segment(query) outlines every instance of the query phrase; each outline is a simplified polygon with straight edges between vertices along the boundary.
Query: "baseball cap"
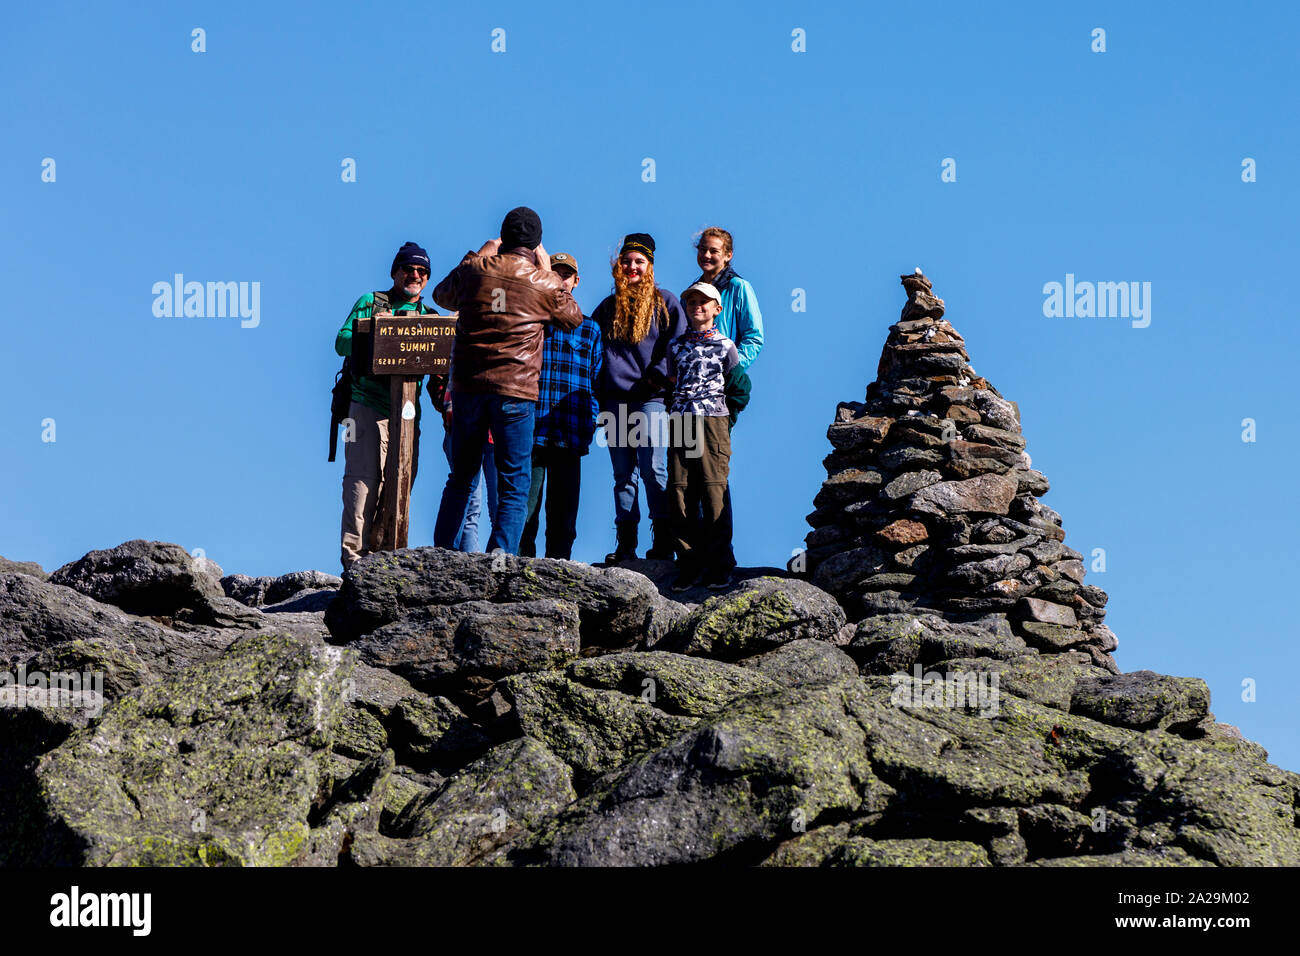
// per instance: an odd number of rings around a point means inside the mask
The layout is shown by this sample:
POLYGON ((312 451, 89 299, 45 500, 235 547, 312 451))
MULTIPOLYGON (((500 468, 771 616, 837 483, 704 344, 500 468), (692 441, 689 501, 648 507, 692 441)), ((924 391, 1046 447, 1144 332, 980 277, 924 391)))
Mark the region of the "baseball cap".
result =
POLYGON ((579 273, 577 260, 572 255, 561 252, 550 255, 550 260, 551 268, 562 265, 572 269, 575 273, 579 273))
POLYGON ((683 301, 690 292, 698 292, 709 298, 714 300, 721 304, 721 296, 717 289, 711 284, 706 282, 701 281, 695 283, 682 293, 680 297, 683 301))

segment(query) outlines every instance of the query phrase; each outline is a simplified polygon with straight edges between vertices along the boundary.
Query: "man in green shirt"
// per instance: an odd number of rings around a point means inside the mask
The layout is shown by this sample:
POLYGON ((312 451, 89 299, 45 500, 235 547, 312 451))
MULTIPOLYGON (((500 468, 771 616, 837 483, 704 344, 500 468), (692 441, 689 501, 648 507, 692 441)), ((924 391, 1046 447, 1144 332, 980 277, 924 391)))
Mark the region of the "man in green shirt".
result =
MULTIPOLYGON (((354 372, 352 382, 352 400, 349 411, 350 426, 345 430, 345 466, 342 495, 341 562, 345 571, 358 559, 369 552, 366 545, 379 501, 378 490, 385 465, 388 443, 390 410, 390 376, 359 375, 354 372)), ((340 356, 351 356, 354 320, 369 316, 411 313, 426 314, 434 311, 420 300, 429 279, 430 261, 425 250, 413 242, 407 242, 399 250, 390 269, 393 285, 387 294, 389 306, 387 310, 375 311, 375 295, 369 292, 357 300, 336 338, 335 349, 340 356)), ((418 416, 420 390, 417 384, 416 403, 418 416)))

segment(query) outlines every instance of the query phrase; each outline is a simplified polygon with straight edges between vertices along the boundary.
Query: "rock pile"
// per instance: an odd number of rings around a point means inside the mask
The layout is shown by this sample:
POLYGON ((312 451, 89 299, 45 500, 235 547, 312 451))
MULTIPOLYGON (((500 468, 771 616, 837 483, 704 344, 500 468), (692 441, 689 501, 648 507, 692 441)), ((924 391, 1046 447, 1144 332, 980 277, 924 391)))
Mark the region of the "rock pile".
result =
POLYGON ((908 296, 899 321, 892 325, 865 402, 841 402, 827 434, 834 448, 824 461, 829 476, 815 499, 804 557, 812 582, 838 597, 853 620, 879 615, 924 611, 952 621, 1008 619, 1012 631, 1030 646, 1048 654, 1074 650, 1114 674, 1119 671, 1110 655, 1118 641, 1104 622, 1107 594, 1086 582, 1082 554, 1066 545, 1060 515, 1038 499, 1049 490, 1047 478, 1032 466, 1021 431, 1019 409, 973 369, 963 338, 944 317, 944 304, 920 269, 900 278, 908 296))

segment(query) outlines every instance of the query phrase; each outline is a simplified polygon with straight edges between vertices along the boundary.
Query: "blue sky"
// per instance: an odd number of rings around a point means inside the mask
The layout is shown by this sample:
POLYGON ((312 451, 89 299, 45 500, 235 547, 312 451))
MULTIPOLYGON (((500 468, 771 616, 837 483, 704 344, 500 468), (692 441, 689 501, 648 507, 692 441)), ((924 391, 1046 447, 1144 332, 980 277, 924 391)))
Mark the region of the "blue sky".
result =
MULTIPOLYGON (((755 396, 733 435, 736 548, 742 565, 781 564, 803 540, 836 402, 861 399, 904 297, 897 276, 923 266, 968 344, 974 367, 1021 407, 1029 454, 1054 484, 1044 500, 1061 513, 1073 548, 1106 551, 1106 570, 1088 579, 1107 590, 1121 667, 1206 678, 1217 718, 1238 725, 1281 765, 1300 770, 1292 680, 1300 667, 1296 620, 1287 613, 1300 522, 1289 498, 1298 465, 1290 405, 1299 334, 1283 296, 1294 283, 1297 252, 1296 8, 1286 4, 926 4, 913 10, 882 4, 530 4, 391 6, 225 2, 110 6, 51 3, 6 8, 0 29, 2 266, 10 310, 0 492, 5 503, 0 554, 53 567, 138 536, 200 548, 229 572, 337 571, 342 462, 325 462, 334 335, 358 294, 386 286, 393 251, 410 238, 429 248, 437 276, 495 232, 506 209, 526 203, 542 214, 547 248, 576 254, 585 274, 576 296, 589 313, 609 290, 608 262, 626 231, 653 233, 659 283, 680 292, 696 275, 691 235, 713 223, 735 234, 737 270, 756 286, 768 341, 752 372, 755 396), (1043 316, 1044 283, 1076 280, 1151 282, 1151 322, 1043 316), (178 273, 190 280, 260 282, 260 319, 154 317, 152 286, 178 273), (792 290, 806 289, 807 312, 791 311, 792 290), (356 160, 357 182, 341 182, 343 159, 356 160), (806 30, 806 52, 791 51, 793 29, 806 30), (192 52, 192 29, 205 30, 206 52, 192 52), (1255 160, 1257 182, 1242 182, 1243 159, 1255 160), (505 53, 491 51, 493 29, 505 29, 505 53), (956 160, 956 182, 940 181, 946 158, 956 160), (1096 27, 1106 30, 1106 52, 1091 51, 1096 27), (644 158, 655 159, 655 182, 641 180, 644 158), (1245 418, 1255 419, 1256 441, 1241 440, 1245 418)), ((595 561, 612 547, 612 480, 606 452, 586 459, 576 558, 595 561)), ((446 465, 428 440, 413 498, 411 544, 429 544, 446 465)))

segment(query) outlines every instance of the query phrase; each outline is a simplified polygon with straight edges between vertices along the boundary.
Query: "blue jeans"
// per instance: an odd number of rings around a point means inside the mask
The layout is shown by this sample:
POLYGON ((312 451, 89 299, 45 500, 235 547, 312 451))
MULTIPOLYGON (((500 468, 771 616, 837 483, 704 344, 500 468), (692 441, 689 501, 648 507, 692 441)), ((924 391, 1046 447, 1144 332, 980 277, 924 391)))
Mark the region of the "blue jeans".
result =
POLYGON ((614 475, 615 521, 639 523, 640 517, 638 488, 640 481, 644 481, 649 516, 653 520, 668 519, 667 488, 668 479, 667 448, 669 442, 665 403, 659 399, 640 403, 633 402, 604 405, 601 410, 611 412, 616 423, 628 422, 628 432, 636 431, 635 413, 643 413, 646 424, 640 429, 643 439, 634 447, 625 447, 624 434, 608 435, 608 444, 614 475))
MULTIPOLYGON (((497 475, 492 444, 488 443, 483 455, 481 473, 474 476, 472 489, 468 498, 464 519, 454 544, 456 551, 475 552, 480 551, 478 529, 483 499, 483 489, 486 488, 488 522, 494 523, 497 509, 497 475)), ((444 431, 443 448, 450 466, 452 460, 451 428, 444 431)))
POLYGON ((489 429, 493 438, 492 448, 497 474, 497 504, 488 551, 501 550, 516 554, 526 515, 531 476, 531 457, 536 402, 501 395, 469 393, 452 390, 451 468, 443 494, 434 533, 434 546, 451 549, 459 533, 485 452, 489 429))

